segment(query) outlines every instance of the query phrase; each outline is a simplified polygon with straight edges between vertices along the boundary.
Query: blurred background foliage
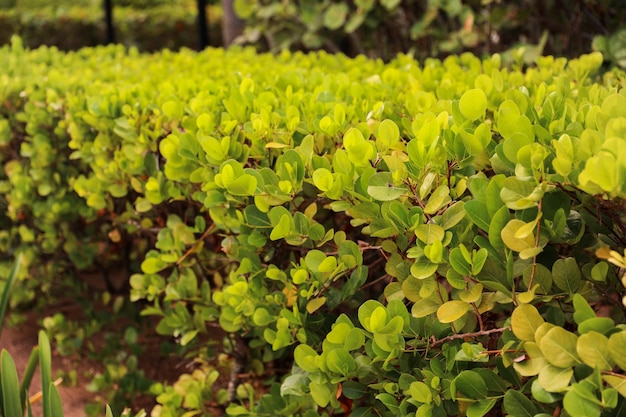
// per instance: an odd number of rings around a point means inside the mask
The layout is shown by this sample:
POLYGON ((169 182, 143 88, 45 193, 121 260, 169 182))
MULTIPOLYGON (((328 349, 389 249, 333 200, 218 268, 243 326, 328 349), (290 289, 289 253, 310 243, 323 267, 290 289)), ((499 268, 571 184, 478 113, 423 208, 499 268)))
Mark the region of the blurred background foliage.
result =
POLYGON ((439 57, 469 51, 479 55, 504 52, 519 46, 537 46, 528 55, 531 60, 540 52, 571 57, 590 51, 593 38, 599 35, 608 36, 618 30, 626 19, 626 11, 621 0, 426 0, 337 0, 313 2, 303 1, 235 0, 236 11, 246 20, 247 27, 241 41, 264 45, 268 49, 324 49, 343 52, 349 55, 364 54, 371 57, 389 58, 400 52, 409 52, 419 58, 435 56, 439 57))
MULTIPOLYGON (((222 20, 229 26, 234 22, 224 19, 223 11, 233 9, 246 26, 235 42, 255 46, 261 51, 300 50, 325 50, 354 56, 359 54, 387 60, 399 53, 410 53, 417 58, 440 57, 469 51, 479 56, 498 52, 509 58, 532 62, 540 54, 574 57, 594 49, 603 52, 606 59, 623 67, 626 63, 626 29, 626 11, 621 0, 322 0, 209 0, 207 9, 210 45, 223 47, 222 20)), ((0 43, 8 43, 11 34, 19 34, 27 46, 53 45, 65 51, 105 42, 103 0, 0 0, 0 43)), ((193 0, 114 0, 117 42, 144 50, 198 48, 197 19, 197 2, 193 0)))

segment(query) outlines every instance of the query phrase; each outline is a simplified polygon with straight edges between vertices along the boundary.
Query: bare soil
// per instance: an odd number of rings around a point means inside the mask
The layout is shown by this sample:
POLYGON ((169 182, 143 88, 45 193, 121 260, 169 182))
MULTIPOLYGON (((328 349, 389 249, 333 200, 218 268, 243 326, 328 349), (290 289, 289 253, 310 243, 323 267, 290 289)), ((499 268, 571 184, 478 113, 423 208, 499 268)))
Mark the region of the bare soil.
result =
MULTIPOLYGON (((33 347, 37 346, 38 332, 37 320, 33 314, 29 314, 25 323, 15 327, 5 325, 0 338, 0 348, 8 351, 15 361, 19 377, 21 381, 26 366, 33 347)), ((58 388, 62 399, 65 417, 86 417, 84 406, 94 401, 94 394, 87 391, 84 385, 79 385, 72 387, 61 384, 58 388)), ((53 353, 53 376, 72 370, 72 365, 69 359, 60 357, 53 353)), ((41 384, 38 369, 30 386, 29 397, 34 398, 41 390, 41 384)), ((42 415, 41 401, 35 401, 32 405, 33 413, 35 417, 42 415)), ((87 373, 96 372, 87 365, 83 371, 87 373)))

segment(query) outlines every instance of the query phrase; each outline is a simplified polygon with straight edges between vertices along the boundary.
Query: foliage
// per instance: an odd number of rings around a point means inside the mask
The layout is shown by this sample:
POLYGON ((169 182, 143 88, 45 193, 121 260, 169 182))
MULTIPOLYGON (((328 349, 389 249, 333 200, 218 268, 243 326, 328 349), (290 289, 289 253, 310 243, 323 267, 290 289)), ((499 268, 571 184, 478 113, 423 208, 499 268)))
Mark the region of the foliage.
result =
POLYGON ((626 68, 626 28, 622 27, 608 36, 599 35, 593 39, 593 46, 595 50, 602 52, 607 59, 614 64, 622 68, 626 68))
POLYGON ((129 265, 131 300, 146 302, 143 314, 159 317, 156 331, 189 347, 221 328, 227 342, 222 360, 230 372, 229 390, 212 393, 218 373, 203 361, 173 386, 154 386, 160 405, 154 415, 209 414, 208 404, 223 404, 230 415, 328 415, 347 410, 351 415, 478 416, 501 412, 514 416, 553 414, 558 407, 572 416, 619 416, 624 405, 624 260, 626 209, 624 125, 626 118, 625 74, 616 69, 597 76, 603 56, 596 52, 573 60, 540 56, 530 68, 518 60, 504 67, 498 54, 482 60, 470 54, 418 62, 402 54, 390 62, 323 53, 260 55, 248 48, 144 55, 113 46, 63 54, 53 49, 26 51, 16 42, 0 51, 5 67, 0 86, 5 136, 1 182, 5 247, 21 247, 30 269, 129 265))
MULTIPOLYGON (((15 363, 9 352, 4 349, 0 353, 0 416, 9 416, 14 417, 27 415, 32 416, 31 404, 41 399, 43 406, 43 417, 62 417, 64 413, 60 395, 57 389, 57 381, 52 381, 51 355, 51 347, 49 339, 45 331, 40 331, 38 337, 38 345, 33 348, 26 365, 21 384, 19 380, 15 363), (27 397, 30 386, 38 365, 42 388, 40 393, 30 398, 27 397)), ((22 264, 23 256, 18 253, 2 293, 0 304, 0 334, 4 326, 4 319, 9 303, 10 295, 22 264)), ((106 417, 113 417, 110 407, 106 404, 106 417)), ((137 413, 134 417, 145 417, 146 413, 142 411, 137 413)), ((120 415, 130 417, 130 412, 125 412, 120 415)))
POLYGON ((619 0, 581 0, 566 2, 553 1, 447 0, 420 1, 416 0, 336 0, 320 2, 257 0, 235 0, 235 10, 246 22, 246 33, 239 41, 264 46, 271 50, 294 49, 342 51, 350 55, 362 54, 389 59, 399 52, 411 53, 420 59, 470 51, 476 54, 487 54, 504 51, 517 45, 544 44, 549 54, 575 56, 590 49, 589 40, 595 35, 615 30, 624 20, 624 10, 619 0))
MULTIPOLYGON (((30 407, 31 401, 26 397, 35 371, 38 365, 41 377, 43 412, 43 417, 62 416, 63 412, 59 395, 55 384, 51 378, 51 347, 45 332, 41 331, 39 335, 38 346, 34 347, 29 357, 21 383, 19 381, 15 364, 9 352, 3 348, 0 354, 0 416, 23 416, 28 409, 28 416, 32 415, 30 407)), ((18 276, 18 272, 22 265, 22 255, 18 254, 2 292, 2 298, 0 304, 0 334, 4 325, 4 319, 9 303, 10 294, 18 276)))
MULTIPOLYGON (((57 8, 50 7, 30 8, 0 9, 0 44, 7 44, 13 35, 19 35, 27 47, 34 48, 44 45, 55 46, 63 50, 72 50, 105 43, 106 39, 105 22, 101 8, 73 6, 57 8)), ((164 49, 197 48, 198 37, 197 30, 197 10, 194 2, 188 5, 165 5, 144 9, 137 9, 118 7, 114 8, 114 21, 116 41, 129 47, 135 47, 145 51, 152 51, 164 49)), ((221 9, 217 6, 208 6, 207 13, 210 43, 214 45, 221 45, 221 9)))

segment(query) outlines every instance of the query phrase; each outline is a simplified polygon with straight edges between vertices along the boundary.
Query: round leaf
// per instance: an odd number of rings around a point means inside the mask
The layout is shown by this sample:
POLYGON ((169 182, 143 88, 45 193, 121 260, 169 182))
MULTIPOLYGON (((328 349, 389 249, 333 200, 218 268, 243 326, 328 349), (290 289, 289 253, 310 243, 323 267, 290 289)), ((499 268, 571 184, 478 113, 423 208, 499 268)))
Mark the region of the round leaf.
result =
POLYGON ((487 107, 487 98, 484 92, 480 89, 476 89, 467 90, 462 96, 459 102, 459 108, 464 117, 470 120, 474 120, 478 119, 484 115, 487 107))
POLYGON ((445 303, 440 306, 437 311, 437 316, 440 322, 445 323, 450 323, 455 321, 459 319, 464 316, 468 312, 469 304, 463 301, 457 300, 453 300, 445 303))

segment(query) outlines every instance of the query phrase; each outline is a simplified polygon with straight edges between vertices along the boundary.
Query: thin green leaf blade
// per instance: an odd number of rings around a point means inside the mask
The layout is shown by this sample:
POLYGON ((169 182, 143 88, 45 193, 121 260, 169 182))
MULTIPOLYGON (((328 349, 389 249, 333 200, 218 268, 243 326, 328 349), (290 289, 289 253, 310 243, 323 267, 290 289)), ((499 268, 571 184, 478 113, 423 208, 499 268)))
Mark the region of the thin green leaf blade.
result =
POLYGON ((0 381, 2 391, 4 416, 11 417, 13 416, 18 417, 22 415, 21 396, 19 390, 19 384, 16 366, 10 354, 6 350, 2 350, 0 357, 1 370, 0 381))

